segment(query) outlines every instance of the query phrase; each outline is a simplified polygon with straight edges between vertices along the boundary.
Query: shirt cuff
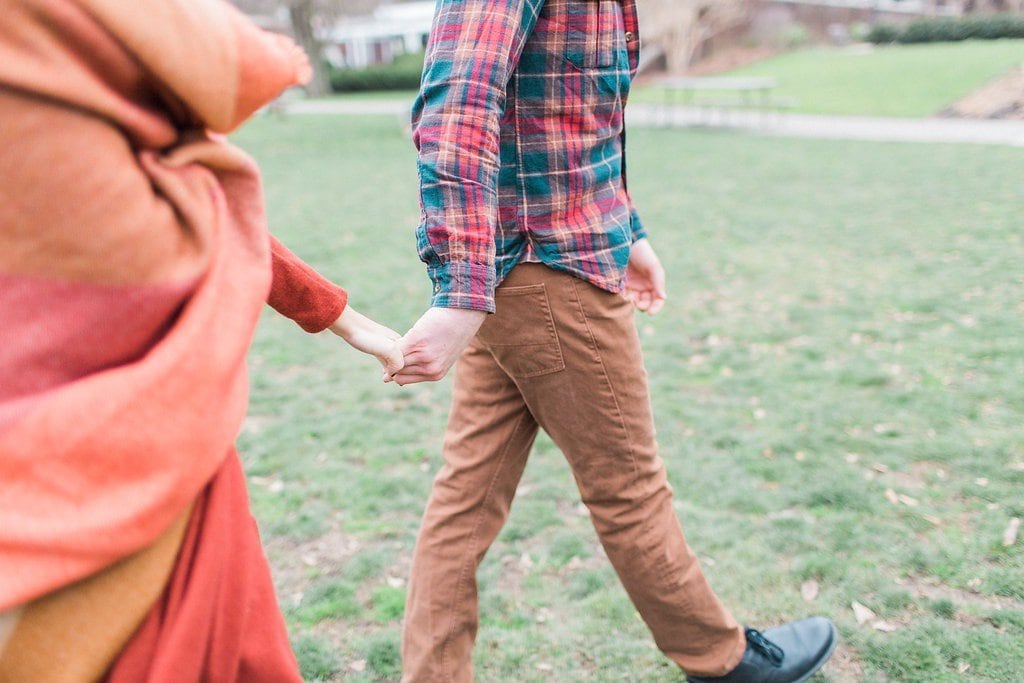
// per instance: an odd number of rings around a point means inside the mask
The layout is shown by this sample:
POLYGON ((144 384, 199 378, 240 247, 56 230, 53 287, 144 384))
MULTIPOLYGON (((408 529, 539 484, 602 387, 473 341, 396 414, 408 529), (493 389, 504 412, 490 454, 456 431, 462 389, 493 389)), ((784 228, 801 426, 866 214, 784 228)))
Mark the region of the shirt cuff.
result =
POLYGON ((642 222, 636 209, 631 209, 630 212, 631 244, 648 237, 647 232, 642 222))
POLYGON ((495 285, 495 273, 493 265, 467 262, 447 262, 440 265, 428 267, 428 274, 433 284, 432 307, 477 310, 491 313, 495 311, 494 293, 495 285))

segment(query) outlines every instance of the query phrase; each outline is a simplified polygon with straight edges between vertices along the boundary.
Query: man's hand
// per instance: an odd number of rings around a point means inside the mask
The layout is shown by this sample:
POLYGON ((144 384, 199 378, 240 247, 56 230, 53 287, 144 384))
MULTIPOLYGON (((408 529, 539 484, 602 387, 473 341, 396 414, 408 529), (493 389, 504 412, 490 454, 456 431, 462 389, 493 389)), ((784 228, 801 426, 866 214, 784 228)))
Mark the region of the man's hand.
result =
POLYGON ((653 248, 647 239, 640 239, 632 245, 626 273, 626 285, 625 296, 640 310, 653 315, 662 309, 666 298, 665 272, 653 248))
POLYGON ((445 376, 458 357, 470 342, 483 322, 487 314, 481 311, 435 307, 426 311, 409 331, 398 341, 405 360, 405 366, 392 378, 400 385, 439 380, 445 376))
POLYGON ((403 356, 399 345, 400 335, 392 329, 378 323, 354 310, 351 306, 346 306, 341 316, 328 328, 358 350, 376 357, 383 367, 384 373, 383 377, 386 382, 404 366, 403 356))

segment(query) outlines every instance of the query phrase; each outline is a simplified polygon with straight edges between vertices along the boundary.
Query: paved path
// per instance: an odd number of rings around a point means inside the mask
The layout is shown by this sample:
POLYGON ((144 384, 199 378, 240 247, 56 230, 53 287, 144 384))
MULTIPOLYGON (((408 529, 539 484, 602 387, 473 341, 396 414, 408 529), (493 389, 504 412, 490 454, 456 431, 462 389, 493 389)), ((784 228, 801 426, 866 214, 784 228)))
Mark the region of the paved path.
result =
MULTIPOLYGON (((708 110, 637 103, 627 107, 627 119, 630 126, 712 127, 733 129, 761 135, 878 141, 992 144, 1024 147, 1024 121, 948 119, 931 118, 919 119, 808 115, 776 112, 739 110, 708 110)), ((331 115, 391 115, 405 119, 408 115, 410 103, 403 100, 368 100, 335 98, 331 99, 293 101, 286 105, 288 114, 331 115)))
POLYGON ((667 110, 663 105, 632 104, 627 109, 627 119, 630 125, 664 126, 705 126, 737 129, 764 135, 876 141, 895 141, 945 143, 967 143, 1024 146, 1024 121, 927 118, 919 119, 813 115, 747 110, 720 110, 714 111, 676 107, 667 110))

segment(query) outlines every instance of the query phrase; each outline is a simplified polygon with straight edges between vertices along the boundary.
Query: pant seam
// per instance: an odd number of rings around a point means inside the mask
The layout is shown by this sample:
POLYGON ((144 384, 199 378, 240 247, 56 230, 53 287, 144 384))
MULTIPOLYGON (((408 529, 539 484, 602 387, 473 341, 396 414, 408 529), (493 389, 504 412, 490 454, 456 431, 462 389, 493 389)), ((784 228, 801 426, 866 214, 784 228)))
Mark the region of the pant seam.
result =
POLYGON ((595 335, 591 327, 579 290, 581 282, 575 278, 571 278, 571 282, 578 307, 591 344, 595 352, 595 356, 601 367, 602 377, 606 383, 615 409, 615 414, 628 446, 628 451, 633 473, 631 484, 635 482, 638 477, 639 468, 637 462, 633 441, 626 426, 619 400, 610 378, 595 335))
MULTIPOLYGON (((598 361, 601 365, 603 376, 607 384, 615 409, 617 418, 624 433, 633 470, 633 479, 627 487, 635 484, 639 476, 639 469, 635 453, 635 447, 629 430, 626 426, 619 401, 613 384, 608 377, 607 369, 596 338, 590 325, 579 290, 581 283, 574 279, 572 283, 578 307, 598 361)), ((660 557, 654 557, 652 564, 656 568, 660 580, 664 581, 667 577, 669 568, 665 559, 660 557)), ((648 540, 655 525, 654 519, 645 519, 641 525, 641 529, 638 539, 648 540)), ((646 556, 650 556, 651 550, 646 543, 639 549, 646 556)), ((655 493, 646 491, 643 500, 649 499, 655 493)), ((588 286, 584 282, 582 286, 588 286)))

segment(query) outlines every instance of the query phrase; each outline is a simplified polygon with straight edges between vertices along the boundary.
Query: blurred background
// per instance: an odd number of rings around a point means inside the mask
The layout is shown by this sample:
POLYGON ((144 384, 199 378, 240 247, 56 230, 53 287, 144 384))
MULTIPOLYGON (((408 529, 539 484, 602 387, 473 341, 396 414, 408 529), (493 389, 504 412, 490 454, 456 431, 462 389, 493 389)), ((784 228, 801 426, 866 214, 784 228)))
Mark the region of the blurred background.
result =
MULTIPOLYGON (((758 107, 820 113, 920 115, 933 114, 977 118, 1024 118, 1024 82, 1020 45, 907 51, 874 49, 904 45, 922 46, 1024 38, 1023 0, 639 0, 643 40, 640 84, 655 84, 669 76, 750 75, 771 76, 771 98, 759 100, 758 107), (924 83, 908 92, 891 79, 903 71, 903 80, 912 82, 928 70, 949 80, 945 89, 924 83), (843 99, 843 87, 878 91, 875 102, 829 104, 830 99, 843 99), (896 94, 925 99, 900 105, 883 101, 896 94), (810 48, 831 49, 834 54, 825 61, 810 48), (805 56, 785 59, 784 54, 802 52, 805 56), (878 72, 890 72, 890 79, 875 77, 878 72), (981 93, 972 92, 983 84, 989 86, 981 93), (860 84, 851 72, 861 71, 860 84)), ((407 90, 416 88, 434 5, 432 1, 344 0, 240 0, 236 3, 265 28, 290 34, 313 56, 317 75, 305 91, 314 96, 336 93, 407 90)), ((740 83, 719 83, 734 95, 765 95, 755 89, 736 91, 740 83)), ((721 92, 699 104, 726 107, 730 101, 721 92)), ((692 82, 691 97, 717 84, 692 82)), ((743 97, 732 98, 741 105, 748 106, 743 97)), ((674 89, 690 90, 677 82, 674 89)))

